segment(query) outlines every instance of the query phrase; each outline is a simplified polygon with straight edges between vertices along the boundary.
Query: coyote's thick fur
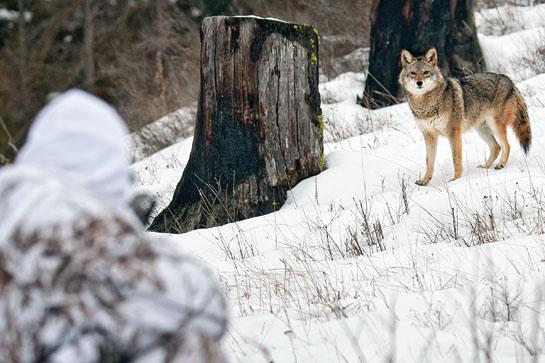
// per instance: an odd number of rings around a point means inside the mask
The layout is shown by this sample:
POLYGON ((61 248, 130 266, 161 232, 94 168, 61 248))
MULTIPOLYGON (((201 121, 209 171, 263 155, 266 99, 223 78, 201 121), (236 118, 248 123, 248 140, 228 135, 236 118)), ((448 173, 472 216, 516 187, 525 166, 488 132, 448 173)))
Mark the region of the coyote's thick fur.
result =
POLYGON ((438 135, 447 137, 450 143, 454 167, 454 176, 452 180, 459 178, 462 173, 462 143, 461 136, 464 131, 474 128, 482 139, 488 144, 490 151, 489 157, 481 167, 490 168, 501 152, 500 160, 494 168, 502 169, 508 161, 510 150, 506 132, 507 126, 511 125, 525 153, 529 150, 531 142, 531 130, 525 101, 511 79, 502 74, 488 73, 474 74, 460 79, 444 78, 437 65, 437 52, 433 47, 421 57, 416 57, 406 50, 401 51, 401 60, 402 70, 399 77, 399 82, 404 91, 418 127, 423 134, 426 146, 426 173, 416 184, 427 185, 431 179, 433 174, 438 135))

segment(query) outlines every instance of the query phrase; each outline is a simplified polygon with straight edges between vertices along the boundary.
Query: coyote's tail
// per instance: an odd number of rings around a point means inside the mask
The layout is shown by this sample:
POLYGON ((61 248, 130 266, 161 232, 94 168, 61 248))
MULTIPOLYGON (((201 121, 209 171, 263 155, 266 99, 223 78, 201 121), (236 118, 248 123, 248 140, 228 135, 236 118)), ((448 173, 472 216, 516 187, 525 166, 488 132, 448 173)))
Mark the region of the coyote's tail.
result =
POLYGON ((513 124, 513 128, 521 146, 527 155, 531 144, 532 134, 526 104, 524 99, 516 87, 515 89, 516 105, 516 109, 515 118, 513 124))

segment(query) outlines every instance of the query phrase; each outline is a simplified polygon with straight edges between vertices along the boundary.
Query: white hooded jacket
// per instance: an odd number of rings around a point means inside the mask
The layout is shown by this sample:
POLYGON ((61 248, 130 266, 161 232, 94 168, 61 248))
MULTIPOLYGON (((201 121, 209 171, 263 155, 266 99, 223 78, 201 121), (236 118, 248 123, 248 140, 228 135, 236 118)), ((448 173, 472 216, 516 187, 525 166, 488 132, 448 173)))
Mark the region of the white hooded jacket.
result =
POLYGON ((0 356, 15 362, 98 362, 102 361, 165 362, 212 362, 221 360, 217 345, 226 328, 226 305, 222 292, 211 272, 195 259, 181 254, 165 241, 152 241, 143 232, 143 227, 127 206, 131 196, 131 184, 128 155, 123 142, 127 131, 121 119, 113 109, 102 101, 81 91, 73 90, 58 97, 40 112, 29 132, 28 140, 13 165, 0 169, 0 331, 0 356))
POLYGON ((27 141, 17 157, 14 166, 3 168, 0 177, 0 241, 5 241, 7 236, 12 235, 14 225, 36 228, 38 224, 45 223, 60 222, 78 209, 93 208, 93 204, 105 203, 115 208, 126 205, 130 197, 131 187, 128 154, 123 141, 127 133, 127 129, 115 110, 102 101, 79 90, 72 90, 56 98, 39 113, 29 132, 27 141), (81 199, 85 205, 71 203, 71 199, 81 199))

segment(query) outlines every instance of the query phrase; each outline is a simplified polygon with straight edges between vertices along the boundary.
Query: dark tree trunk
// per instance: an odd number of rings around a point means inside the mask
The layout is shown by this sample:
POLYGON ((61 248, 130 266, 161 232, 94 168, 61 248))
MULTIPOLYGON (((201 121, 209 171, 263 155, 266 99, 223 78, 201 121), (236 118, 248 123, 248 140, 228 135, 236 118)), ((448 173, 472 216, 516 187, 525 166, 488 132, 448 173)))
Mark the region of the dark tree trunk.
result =
POLYGON ((94 87, 96 79, 95 72, 94 50, 95 34, 95 10, 93 7, 92 0, 83 0, 84 24, 83 54, 84 58, 84 77, 83 84, 86 90, 94 94, 94 87))
POLYGON ((313 27, 251 17, 220 17, 204 18, 201 28, 201 86, 194 142, 189 160, 169 206, 156 217, 149 229, 164 232, 182 232, 198 228, 219 225, 272 212, 285 201, 287 191, 301 180, 318 173, 323 168, 323 128, 318 87, 318 37, 313 27))
POLYGON ((418 56, 433 46, 437 49, 440 67, 446 76, 457 77, 486 70, 478 41, 474 18, 474 0, 373 0, 371 15, 372 26, 369 71, 361 104, 369 108, 378 108, 398 103, 401 97, 398 79, 400 68, 400 54, 402 49, 406 49, 418 56))
POLYGON ((19 113, 19 118, 22 119, 25 111, 28 109, 30 96, 28 84, 28 67, 27 56, 28 58, 27 36, 25 20, 25 7, 24 0, 17 0, 17 7, 19 14, 17 18, 17 34, 19 53, 18 68, 20 85, 19 86, 19 93, 18 93, 21 107, 19 113))

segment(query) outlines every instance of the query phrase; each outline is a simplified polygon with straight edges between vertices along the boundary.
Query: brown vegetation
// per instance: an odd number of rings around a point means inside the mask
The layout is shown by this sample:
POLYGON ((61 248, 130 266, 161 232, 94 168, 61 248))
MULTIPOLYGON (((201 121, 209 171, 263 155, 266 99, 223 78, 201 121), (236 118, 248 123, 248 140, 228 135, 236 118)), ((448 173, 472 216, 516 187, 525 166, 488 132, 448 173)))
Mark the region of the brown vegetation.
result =
MULTIPOLYGON (((17 145, 22 143, 26 129, 34 116, 52 94, 74 87, 87 89, 114 105, 125 119, 133 131, 183 106, 188 106, 196 102, 199 83, 199 23, 204 16, 215 15, 252 14, 314 25, 322 37, 320 60, 323 73, 330 78, 343 70, 335 62, 355 49, 366 45, 368 41, 368 12, 370 0, 343 0, 333 4, 325 0, 270 1, 224 0, 179 0, 174 2, 165 0, 70 1, 54 0, 48 1, 0 0, 0 9, 9 10, 13 16, 0 20, 0 114, 17 145)), ((0 154, 12 159, 14 152, 7 144, 8 136, 0 129, 0 154)))

